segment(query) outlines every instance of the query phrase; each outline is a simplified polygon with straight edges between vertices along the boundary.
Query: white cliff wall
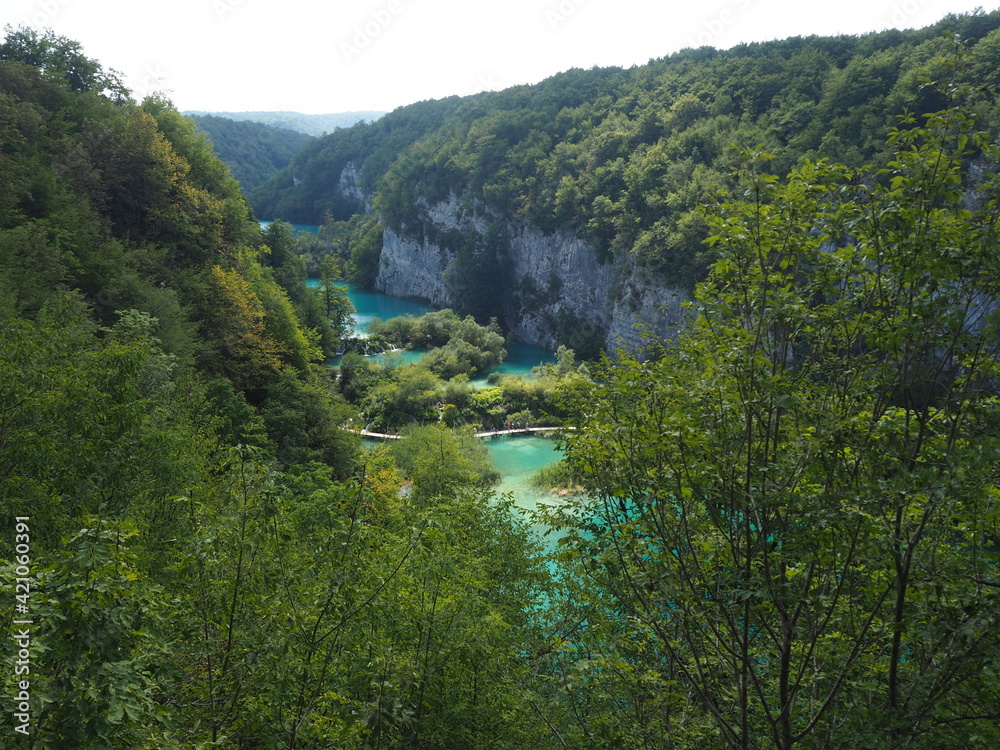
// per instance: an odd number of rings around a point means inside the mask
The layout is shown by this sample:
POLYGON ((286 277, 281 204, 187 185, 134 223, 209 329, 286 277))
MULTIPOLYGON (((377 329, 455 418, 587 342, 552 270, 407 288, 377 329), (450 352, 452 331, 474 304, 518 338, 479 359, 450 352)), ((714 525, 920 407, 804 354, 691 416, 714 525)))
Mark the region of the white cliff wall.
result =
MULTIPOLYGON (((507 221, 507 229, 513 284, 504 307, 503 321, 518 339, 547 348, 555 348, 567 328, 592 330, 603 339, 604 347, 610 351, 622 347, 634 351, 641 347, 643 327, 660 336, 674 336, 681 321, 681 306, 688 295, 642 274, 628 258, 601 265, 593 248, 586 241, 565 233, 546 235, 533 226, 507 221)), ((447 251, 426 240, 417 240, 386 229, 376 289, 395 296, 420 299, 443 307, 451 304, 443 278, 452 258, 447 251)), ((424 214, 441 232, 474 226, 481 234, 494 218, 479 211, 475 216, 463 215, 456 198, 427 207, 424 214)))
POLYGON ((451 303, 444 282, 444 276, 449 260, 445 252, 433 244, 402 236, 387 228, 384 232, 380 266, 375 285, 377 290, 396 297, 422 300, 441 307, 448 307, 451 303))
POLYGON ((358 171, 352 161, 348 161, 341 174, 338 185, 338 189, 343 196, 356 201, 370 210, 368 198, 361 189, 360 184, 360 177, 358 171))
MULTIPOLYGON (((377 290, 398 297, 423 300, 443 308, 452 304, 445 286, 444 276, 451 258, 446 251, 425 239, 419 240, 398 234, 387 227, 383 234, 383 245, 379 270, 375 284, 377 290)), ((449 201, 432 205, 426 211, 427 219, 443 231, 461 228, 461 213, 457 201, 453 198, 449 201)))

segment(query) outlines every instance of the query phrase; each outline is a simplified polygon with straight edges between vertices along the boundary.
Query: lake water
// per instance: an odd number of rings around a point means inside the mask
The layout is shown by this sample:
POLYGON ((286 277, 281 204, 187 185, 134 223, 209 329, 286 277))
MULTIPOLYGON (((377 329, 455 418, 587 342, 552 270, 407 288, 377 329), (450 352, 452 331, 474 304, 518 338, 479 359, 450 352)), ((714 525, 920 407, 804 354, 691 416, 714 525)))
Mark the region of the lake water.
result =
POLYGON ((533 509, 539 500, 539 493, 530 481, 531 476, 540 470, 560 460, 562 456, 554 440, 533 435, 504 435, 484 438, 492 462, 503 475, 503 481, 497 489, 499 494, 510 493, 516 505, 528 509, 533 509))
MULTIPOLYGON (((418 317, 434 310, 431 306, 424 303, 393 297, 382 293, 364 290, 349 282, 338 282, 339 286, 346 288, 349 297, 356 311, 354 330, 356 335, 364 335, 370 322, 376 317, 383 320, 404 315, 411 315, 418 317)), ((306 283, 310 286, 315 286, 319 284, 319 279, 309 279, 306 283)))
MULTIPOLYGON (((366 333, 368 324, 377 317, 383 320, 404 315, 420 316, 435 309, 424 303, 393 297, 381 293, 364 290, 349 282, 340 282, 341 286, 345 287, 356 311, 353 330, 355 336, 362 336, 366 333)), ((508 355, 505 361, 492 371, 524 377, 529 376, 532 368, 542 363, 553 363, 557 360, 552 352, 518 341, 512 341, 507 346, 508 355)), ((317 225, 291 224, 296 231, 318 234, 321 227, 317 225)), ((419 360, 422 351, 401 352, 405 364, 419 360)), ((472 381, 478 387, 486 386, 488 373, 472 381)), ((312 278, 307 280, 307 286, 317 286, 320 280, 312 278)), ((260 226, 265 229, 273 221, 259 221, 260 226)), ((335 360, 330 363, 335 366, 340 362, 335 360)))
MULTIPOLYGON (((383 320, 404 315, 411 315, 418 317, 434 310, 431 306, 424 303, 393 297, 382 293, 363 290, 348 281, 337 283, 347 289, 347 294, 356 310, 354 328, 354 335, 361 336, 366 334, 368 324, 377 317, 383 320)), ((490 372, 497 372, 525 377, 529 376, 532 368, 544 363, 554 363, 556 359, 553 353, 541 348, 518 341, 512 341, 506 346, 508 353, 506 360, 490 372)), ((405 364, 418 361, 424 352, 420 350, 396 352, 402 357, 405 364)), ((485 387, 489 372, 470 382, 479 387, 485 387)), ((319 284, 319 279, 308 279, 306 285, 315 286, 319 284)), ((334 366, 339 365, 339 360, 335 358, 330 364, 334 366)), ((376 360, 385 358, 381 355, 374 355, 376 360)))
MULTIPOLYGON (((560 460, 562 456, 554 440, 533 435, 493 436, 485 439, 491 460, 504 477, 496 488, 497 495, 510 494, 516 507, 533 511, 539 503, 557 502, 556 496, 546 490, 541 490, 531 485, 530 478, 541 469, 560 460)), ((428 305, 359 289, 354 285, 346 282, 341 285, 345 287, 356 310, 355 327, 359 334, 363 334, 373 317, 385 319, 401 315, 420 316, 434 309, 428 305)), ((552 352, 516 340, 507 345, 508 357, 496 370, 505 374, 529 376, 532 368, 543 363, 556 361, 552 352)), ((401 351, 391 355, 401 357, 405 363, 418 361, 423 351, 401 351)), ((486 375, 471 382, 477 387, 486 387, 486 375)), ((543 535, 547 529, 535 525, 535 531, 543 535)), ((319 280, 309 279, 310 286, 317 284, 319 280)), ((380 359, 387 355, 376 355, 373 359, 380 359)))
MULTIPOLYGON (((531 435, 510 435, 485 438, 491 460, 504 477, 495 489, 497 495, 511 494, 515 507, 532 512, 540 505, 558 503, 558 496, 543 488, 535 487, 530 481, 531 477, 540 470, 560 460, 564 454, 558 449, 555 440, 531 435)), ((548 531, 547 527, 533 523, 534 532, 544 537, 548 531)), ((551 548, 556 538, 550 533, 546 538, 547 546, 551 548)))
MULTIPOLYGON (((510 494, 516 507, 525 510, 533 510, 541 503, 550 504, 558 501, 557 497, 547 490, 537 488, 529 481, 533 474, 563 458, 554 440, 533 435, 511 435, 485 438, 491 460, 504 477, 494 491, 499 495, 510 494)), ((354 329, 355 335, 364 335, 370 322, 377 317, 383 320, 403 315, 420 316, 435 309, 427 304, 394 297, 380 293, 363 290, 349 282, 341 282, 356 310, 354 329)), ((507 345, 508 357, 495 371, 505 374, 529 376, 532 368, 540 364, 556 362, 555 356, 547 350, 514 340, 507 345)), ((423 351, 404 351, 396 353, 406 363, 418 361, 423 351)), ((312 225, 292 225, 298 231, 317 233, 320 227, 312 225)), ((471 382, 478 387, 486 387, 488 374, 471 382)), ((318 286, 318 279, 308 279, 307 285, 318 286)), ((536 532, 544 535, 546 528, 535 525, 536 532)), ((263 228, 272 222, 260 222, 263 228)))
MULTIPOLYGON (((302 232, 314 234, 318 234, 321 227, 319 225, 291 224, 294 230, 298 232, 302 232)), ((265 229, 273 223, 273 221, 259 221, 260 229, 265 229)))
MULTIPOLYGON (((533 511, 541 505, 551 505, 560 502, 559 496, 544 488, 538 488, 531 483, 531 477, 542 469, 560 460, 564 454, 558 448, 555 440, 534 435, 503 435, 484 439, 491 460, 502 475, 500 483, 493 488, 496 496, 511 495, 515 508, 525 511, 533 511)), ((552 549, 556 538, 546 526, 532 523, 533 532, 544 538, 547 548, 552 549)), ((362 443, 370 448, 380 444, 379 440, 365 438, 362 443)))

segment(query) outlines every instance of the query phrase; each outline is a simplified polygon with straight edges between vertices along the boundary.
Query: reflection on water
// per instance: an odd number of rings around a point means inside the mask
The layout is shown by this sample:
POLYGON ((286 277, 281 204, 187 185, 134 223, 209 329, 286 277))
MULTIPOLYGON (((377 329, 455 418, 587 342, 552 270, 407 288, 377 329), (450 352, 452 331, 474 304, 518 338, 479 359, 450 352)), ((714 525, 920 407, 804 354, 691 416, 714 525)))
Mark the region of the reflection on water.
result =
POLYGON ((511 341, 506 344, 507 354, 505 361, 482 376, 469 381, 477 387, 486 387, 489 374, 496 372, 501 374, 528 377, 534 367, 547 363, 553 363, 557 361, 553 353, 535 346, 518 341, 511 341))
MULTIPOLYGON (((412 301, 394 297, 377 292, 362 290, 352 283, 348 282, 338 282, 338 285, 346 288, 349 297, 356 311, 355 317, 355 335, 362 335, 367 332, 368 325, 375 316, 384 320, 394 317, 405 315, 411 315, 418 317, 434 310, 432 306, 425 303, 412 301)), ((316 280, 310 279, 310 284, 316 280)))
MULTIPOLYGON (((375 317, 385 320, 390 318, 409 314, 418 317, 434 310, 430 305, 394 297, 385 294, 359 289, 354 283, 343 281, 337 282, 337 286, 344 287, 356 311, 354 317, 355 323, 353 331, 355 336, 363 336, 367 331, 367 327, 375 317)), ((311 278, 306 281, 307 286, 314 287, 319 286, 319 279, 311 278)))
POLYGON ((558 450, 555 440, 531 435, 507 435, 484 438, 493 463, 504 477, 497 489, 498 494, 511 493, 517 506, 532 509, 550 495, 547 491, 540 491, 530 483, 530 477, 542 469, 562 459, 562 452, 558 450))
POLYGON ((419 361, 428 350, 422 349, 414 349, 388 352, 380 354, 372 355, 368 358, 382 366, 393 364, 400 365, 413 364, 419 361))

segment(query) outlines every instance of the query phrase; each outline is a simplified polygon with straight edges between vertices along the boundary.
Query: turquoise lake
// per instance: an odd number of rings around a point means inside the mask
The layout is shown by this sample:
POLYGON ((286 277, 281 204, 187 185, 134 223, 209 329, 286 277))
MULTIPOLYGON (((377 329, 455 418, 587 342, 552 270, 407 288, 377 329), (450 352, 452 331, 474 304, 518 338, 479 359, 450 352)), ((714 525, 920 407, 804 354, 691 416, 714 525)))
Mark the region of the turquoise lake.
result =
MULTIPOLYGON (((313 234, 318 234, 321 227, 319 225, 291 224, 294 230, 313 234)), ((271 221, 259 221, 259 225, 263 229, 274 223, 271 221)))
POLYGON ((499 494, 510 493, 516 505, 526 509, 533 509, 539 500, 540 494, 530 482, 530 477, 543 468, 558 461, 562 456, 554 440, 532 435, 504 435, 484 439, 493 463, 503 475, 503 479, 497 490, 499 494))
MULTIPOLYGON (((389 318, 406 315, 420 316, 435 309, 427 304, 394 297, 381 293, 364 290, 349 282, 338 282, 339 286, 346 288, 349 297, 356 311, 354 330, 357 335, 364 335, 370 322, 376 317, 385 320, 389 318)), ((307 284, 312 287, 318 284, 319 279, 308 279, 307 284)))
MULTIPOLYGON (((554 505, 560 502, 559 495, 533 485, 530 478, 542 469, 560 460, 564 454, 558 448, 555 440, 534 435, 504 435, 484 439, 491 460, 502 475, 501 482, 492 489, 497 496, 511 496, 515 509, 529 513, 544 505, 554 505)), ((531 523, 532 530, 545 541, 546 546, 551 552, 557 537, 544 525, 531 523)), ((379 440, 364 438, 362 443, 370 448, 380 444, 379 440)))
MULTIPOLYGON (((487 437, 485 441, 492 461, 504 478, 496 488, 497 495, 510 494, 516 507, 526 510, 533 510, 541 503, 559 502, 557 497, 550 492, 536 488, 530 482, 531 476, 543 468, 561 459, 562 454, 557 448, 554 440, 533 435, 487 437)), ((344 282, 344 286, 357 312, 355 319, 355 330, 363 336, 367 325, 375 317, 385 319, 401 315, 419 316, 434 309, 426 304, 391 297, 384 294, 359 290, 355 285, 344 282)), ((542 363, 556 361, 552 353, 516 340, 507 345, 508 357, 496 370, 505 374, 529 376, 532 368, 542 363)), ((401 357, 404 362, 415 362, 423 353, 419 351, 403 351, 387 355, 375 355, 375 359, 391 356, 401 357)), ((486 386, 486 375, 471 382, 477 387, 486 386)), ((536 525, 534 530, 543 535, 546 529, 536 525)), ((310 278, 309 285, 315 285, 318 281, 310 278)))
MULTIPOLYGON (((541 469, 560 460, 562 456, 554 440, 533 435, 511 435, 485 438, 491 460, 504 477, 495 489, 498 495, 510 494, 516 507, 527 511, 534 510, 538 505, 558 502, 558 497, 547 491, 538 489, 531 484, 530 478, 541 469)), ((354 328, 356 335, 364 335, 371 320, 376 317, 383 319, 404 315, 420 316, 435 309, 429 305, 360 289, 352 283, 342 282, 356 311, 354 328)), ((537 365, 556 361, 553 352, 518 341, 514 341, 507 344, 508 356, 495 370, 504 374, 530 376, 531 369, 537 365)), ((405 351, 392 354, 401 357, 404 362, 415 362, 423 353, 419 351, 405 351)), ((297 230, 316 232, 320 227, 308 225, 293 225, 297 230)), ((488 374, 471 382, 478 387, 485 387, 488 374)), ((314 287, 318 284, 318 279, 308 279, 307 284, 314 287)), ((536 525, 535 531, 543 535, 547 529, 536 525)), ((262 227, 271 222, 261 222, 262 227)), ((375 355, 379 358, 387 355, 375 355)))
MULTIPOLYGON (((356 311, 354 329, 355 335, 364 335, 371 320, 377 317, 383 320, 403 315, 419 316, 436 309, 424 303, 393 297, 378 292, 366 291, 349 282, 340 282, 341 286, 345 287, 356 311)), ((553 353, 541 348, 517 341, 513 341, 507 344, 508 355, 505 361, 493 370, 505 374, 528 376, 532 368, 543 363, 554 363, 556 359, 553 353)), ((419 360, 421 351, 400 352, 405 363, 419 360)), ((321 228, 316 225, 293 225, 297 231, 316 233, 321 228)), ((485 387, 487 374, 472 382, 480 387, 485 387)), ((316 286, 319 279, 307 279, 307 285, 316 286)), ((265 227, 273 222, 261 220, 260 225, 265 227)), ((339 363, 332 361, 334 366, 339 363)))
MULTIPOLYGON (((339 285, 345 288, 356 311, 354 329, 355 335, 364 336, 371 321, 377 317, 383 320, 404 315, 420 316, 435 309, 427 304, 393 297, 381 293, 362 290, 350 282, 340 282, 339 285)), ((490 371, 522 376, 529 376, 532 368, 544 363, 554 363, 556 359, 553 353, 541 348, 517 341, 507 343, 507 359, 497 367, 490 371)), ((395 352, 392 356, 401 356, 404 363, 417 362, 424 352, 420 350, 395 352)), ((479 387, 485 387, 489 372, 471 382, 479 387)), ((308 279, 307 284, 312 287, 318 285, 318 279, 308 279)), ((374 355, 374 360, 384 359, 386 355, 374 355)), ((336 366, 340 363, 336 358, 329 364, 336 366)))
MULTIPOLYGON (((510 494, 516 507, 531 512, 541 504, 549 505, 559 503, 559 497, 549 491, 535 487, 530 481, 531 477, 540 470, 560 460, 564 454, 558 449, 555 440, 531 435, 510 435, 485 438, 491 461, 503 475, 501 482, 496 488, 497 495, 510 494)), ((533 528, 540 535, 545 535, 547 528, 534 523, 533 528)), ((554 543, 554 536, 547 539, 548 547, 554 543)))

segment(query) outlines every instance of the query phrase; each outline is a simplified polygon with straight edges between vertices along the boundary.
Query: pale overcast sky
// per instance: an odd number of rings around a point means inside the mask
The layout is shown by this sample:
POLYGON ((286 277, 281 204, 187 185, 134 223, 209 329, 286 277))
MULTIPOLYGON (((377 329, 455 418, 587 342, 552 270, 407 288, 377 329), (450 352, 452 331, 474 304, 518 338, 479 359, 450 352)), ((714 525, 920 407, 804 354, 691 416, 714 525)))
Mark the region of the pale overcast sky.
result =
POLYGON ((165 92, 178 108, 217 111, 288 110, 311 113, 391 109, 417 101, 535 82, 569 68, 614 65, 630 67, 684 48, 706 45, 724 48, 740 43, 803 35, 858 34, 876 30, 928 26, 950 13, 997 9, 999 2, 952 0, 716 0, 326 0, 2 0, 0 23, 51 29, 82 44, 87 55, 120 72, 138 97, 155 90, 165 92))

